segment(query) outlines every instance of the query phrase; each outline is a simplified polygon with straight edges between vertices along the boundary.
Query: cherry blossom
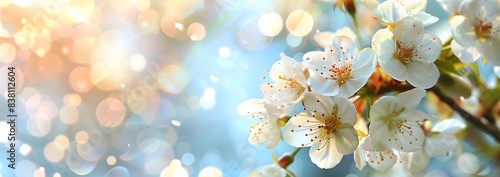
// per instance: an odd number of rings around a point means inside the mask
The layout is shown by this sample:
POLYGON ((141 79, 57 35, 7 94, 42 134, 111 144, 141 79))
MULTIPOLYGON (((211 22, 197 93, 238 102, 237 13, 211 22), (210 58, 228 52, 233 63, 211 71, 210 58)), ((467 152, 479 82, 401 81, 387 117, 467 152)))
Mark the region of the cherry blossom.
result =
POLYGON ((388 0, 380 3, 376 0, 362 0, 365 6, 373 12, 381 22, 390 25, 396 24, 397 22, 406 17, 409 16, 413 17, 421 21, 425 26, 433 24, 437 22, 438 18, 431 15, 425 12, 425 9, 427 2, 426 0, 388 0))
POLYGON ((261 121, 251 126, 250 131, 250 136, 248 140, 253 145, 257 146, 267 144, 269 149, 275 147, 281 138, 281 133, 280 128, 278 122, 278 118, 282 118, 292 111, 291 107, 286 105, 276 106, 268 103, 266 100, 253 98, 246 101, 240 104, 237 109, 238 114, 242 116, 254 118, 257 118, 261 121))
POLYGON ((370 116, 371 122, 369 128, 369 133, 368 138, 375 149, 381 151, 390 151, 392 149, 405 152, 412 152, 418 150, 423 145, 425 138, 424 132, 420 127, 419 122, 423 122, 425 120, 434 120, 436 118, 419 110, 414 110, 426 93, 425 90, 418 88, 414 88, 414 89, 401 93, 397 96, 383 96, 374 103, 370 111, 370 116))
POLYGON ((498 13, 500 12, 500 4, 498 1, 490 0, 482 0, 480 1, 466 1, 460 6, 459 15, 455 16, 450 22, 452 30, 453 41, 452 41, 451 45, 453 53, 464 63, 472 63, 480 57, 484 59, 490 64, 496 66, 500 66, 500 59, 498 59, 500 52, 497 47, 500 45, 500 17, 498 13))
POLYGON ((379 30, 374 36, 372 40, 372 47, 378 57, 378 61, 381 68, 389 75, 393 78, 400 81, 406 80, 415 87, 424 88, 429 88, 435 85, 439 76, 439 72, 435 64, 433 63, 439 55, 442 47, 442 42, 435 34, 424 33, 423 24, 417 19, 410 17, 406 17, 397 23, 393 31, 386 29, 379 30))
POLYGON ((295 147, 306 147, 310 146, 309 155, 312 162, 320 168, 333 168, 339 163, 343 156, 352 153, 356 148, 358 144, 358 139, 356 131, 353 127, 357 120, 356 113, 353 103, 344 98, 338 97, 333 100, 330 98, 312 93, 308 93, 304 100, 305 108, 311 112, 296 115, 292 117, 284 127, 284 138, 286 142, 295 147))
POLYGON ((365 84, 375 68, 376 63, 375 54, 372 49, 366 48, 358 53, 356 44, 348 37, 344 36, 334 36, 332 45, 327 45, 324 52, 320 51, 312 51, 305 54, 303 63, 310 71, 311 75, 309 79, 312 91, 327 96, 334 96, 347 98, 351 96, 361 88, 365 84))
POLYGON ((266 99, 270 101, 271 103, 276 105, 285 104, 295 104, 301 101, 306 90, 307 86, 307 80, 308 70, 300 63, 282 53, 280 54, 281 60, 273 64, 272 68, 269 72, 271 79, 276 83, 270 84, 272 83, 262 84, 261 89, 266 99))

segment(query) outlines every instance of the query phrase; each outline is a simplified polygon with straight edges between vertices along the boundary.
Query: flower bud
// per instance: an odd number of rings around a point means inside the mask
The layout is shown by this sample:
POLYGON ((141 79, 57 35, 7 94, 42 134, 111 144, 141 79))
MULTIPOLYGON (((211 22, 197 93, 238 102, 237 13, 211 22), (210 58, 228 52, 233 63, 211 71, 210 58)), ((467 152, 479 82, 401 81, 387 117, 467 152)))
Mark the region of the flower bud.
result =
POLYGON ((343 11, 345 12, 346 10, 351 16, 355 17, 355 16, 356 11, 355 4, 354 0, 337 0, 334 5, 334 10, 337 6, 338 7, 343 11), (343 4, 343 8, 342 6, 343 4))
POLYGON ((278 164, 281 168, 285 169, 291 164, 294 162, 294 158, 291 154, 287 153, 285 154, 278 160, 278 164))
POLYGON ((439 78, 437 84, 441 89, 443 93, 447 96, 458 98, 460 97, 467 98, 471 96, 472 90, 472 84, 466 78, 458 76, 454 74, 450 74, 442 73, 439 78))

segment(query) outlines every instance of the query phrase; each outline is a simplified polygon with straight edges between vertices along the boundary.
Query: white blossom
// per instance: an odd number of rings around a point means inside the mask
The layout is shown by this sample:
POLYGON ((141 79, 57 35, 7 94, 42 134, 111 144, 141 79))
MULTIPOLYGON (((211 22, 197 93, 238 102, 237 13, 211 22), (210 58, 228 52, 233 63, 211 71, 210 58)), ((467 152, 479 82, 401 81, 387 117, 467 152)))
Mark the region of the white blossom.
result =
POLYGON ((434 62, 440 54, 442 46, 441 40, 435 34, 424 33, 423 24, 418 20, 411 17, 404 18, 396 24, 394 30, 384 29, 379 30, 374 36, 372 40, 372 47, 377 55, 380 67, 390 76, 398 81, 402 81, 406 80, 415 87, 424 88, 429 88, 435 85, 439 76, 439 72, 434 62))
POLYGON ((351 96, 363 86, 374 71, 376 63, 375 54, 372 49, 366 48, 359 52, 356 45, 349 37, 343 36, 335 36, 332 41, 332 45, 327 45, 324 52, 320 51, 315 51, 309 52, 304 55, 304 60, 303 64, 310 70, 310 76, 309 80, 312 91, 327 96, 334 96, 347 98, 351 96))

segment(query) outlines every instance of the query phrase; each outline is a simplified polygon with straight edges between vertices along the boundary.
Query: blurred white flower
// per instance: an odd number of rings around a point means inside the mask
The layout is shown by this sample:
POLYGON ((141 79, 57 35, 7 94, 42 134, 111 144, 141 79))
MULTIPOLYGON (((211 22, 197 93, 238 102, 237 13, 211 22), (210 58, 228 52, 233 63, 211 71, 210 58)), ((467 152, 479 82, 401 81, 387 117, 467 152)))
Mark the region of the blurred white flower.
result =
POLYGON ((494 71, 497 77, 500 78, 500 66, 496 66, 498 67, 494 67, 494 71))
POLYGON ((303 100, 303 95, 306 91, 307 85, 307 69, 300 63, 280 52, 281 60, 273 64, 272 68, 269 72, 271 78, 275 83, 273 84, 269 83, 261 85, 261 89, 266 99, 273 104, 277 105, 286 104, 295 104, 303 100))
POLYGON ((314 40, 317 44, 323 48, 326 48, 327 45, 331 45, 333 40, 335 36, 345 36, 349 38, 353 41, 356 41, 356 35, 349 27, 345 27, 340 29, 339 29, 334 33, 328 31, 322 32, 319 33, 314 35, 314 40))
POLYGON ((444 156, 449 154, 450 152, 455 151, 458 145, 458 141, 456 137, 455 138, 455 133, 462 130, 466 127, 465 123, 457 119, 447 119, 439 122, 429 131, 429 121, 424 128, 426 138, 424 144, 420 150, 403 154, 404 158, 404 162, 410 172, 416 172, 420 171, 424 169, 428 166, 430 158, 429 154, 430 155, 435 156, 444 156))
POLYGON ((303 63, 310 71, 311 75, 309 79, 312 91, 327 96, 334 96, 347 98, 351 96, 363 86, 374 71, 376 63, 375 54, 371 48, 365 48, 359 53, 356 45, 349 37, 343 36, 334 36, 332 45, 327 45, 324 52, 320 51, 312 51, 305 54, 303 63))
POLYGON ((426 0, 388 0, 380 3, 376 0, 362 0, 363 4, 375 14, 380 21, 388 25, 392 25, 396 23, 405 17, 410 16, 420 20, 423 24, 425 26, 433 24, 437 22, 438 18, 431 15, 425 12, 425 9, 427 2, 426 0))
POLYGON ((253 98, 246 101, 240 104, 237 109, 238 114, 245 117, 257 118, 261 121, 251 126, 250 131, 250 136, 248 140, 252 145, 257 146, 268 144, 268 148, 272 148, 275 147, 281 138, 281 133, 280 128, 278 123, 278 119, 284 117, 292 111, 292 107, 285 105, 278 106, 270 104, 266 100, 253 98))
POLYGON ((305 107, 311 113, 302 113, 291 118, 284 128, 284 138, 286 142, 295 147, 304 147, 311 146, 309 153, 312 162, 321 168, 333 168, 340 162, 343 156, 352 153, 356 148, 358 144, 358 139, 356 131, 353 127, 357 120, 355 107, 351 102, 344 98, 339 97, 333 100, 331 98, 311 93, 308 93, 304 100, 305 107))
POLYGON ((411 84, 416 87, 423 88, 429 88, 435 85, 439 76, 439 72, 434 62, 440 54, 442 46, 441 40, 435 34, 424 33, 424 29, 422 23, 417 19, 410 17, 404 18, 396 24, 393 31, 386 29, 379 30, 374 36, 372 40, 372 47, 377 55, 380 67, 389 75, 393 78, 399 81, 407 80, 411 84))
POLYGON ((498 46, 500 46, 500 18, 499 14, 500 10, 500 5, 499 1, 491 0, 475 0, 473 1, 466 1, 460 6, 459 15, 455 16, 450 22, 452 30, 453 41, 452 41, 451 45, 453 53, 464 63, 472 63, 480 57, 486 60, 490 64, 496 66, 500 66, 500 59, 497 57, 500 56, 500 50, 498 50, 498 46))
POLYGON ((283 177, 287 176, 287 171, 279 166, 279 165, 273 163, 273 164, 266 165, 258 168, 254 170, 249 173, 248 177, 283 177))
POLYGON ((370 111, 370 116, 371 122, 369 128, 369 133, 368 138, 370 138, 371 145, 377 150, 382 151, 390 151, 393 149, 405 152, 412 152, 418 150, 423 145, 425 137, 424 133, 419 124, 425 120, 434 120, 435 118, 419 110, 414 110, 420 101, 426 94, 425 90, 418 88, 414 88, 414 89, 401 93, 397 96, 384 96, 375 101, 370 111))
POLYGON ((373 168, 378 171, 386 171, 391 168, 396 164, 398 158, 396 154, 391 150, 381 151, 377 150, 372 146, 370 140, 366 137, 360 138, 360 144, 354 153, 354 159, 356 166, 359 170, 362 170, 366 164, 367 164, 373 168))

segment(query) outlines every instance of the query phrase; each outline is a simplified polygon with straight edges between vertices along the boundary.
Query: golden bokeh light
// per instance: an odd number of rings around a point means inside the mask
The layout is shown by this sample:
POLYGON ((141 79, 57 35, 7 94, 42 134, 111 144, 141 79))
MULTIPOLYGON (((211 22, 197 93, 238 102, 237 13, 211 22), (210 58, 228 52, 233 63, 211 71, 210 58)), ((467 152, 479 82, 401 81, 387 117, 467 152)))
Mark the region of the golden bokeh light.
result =
POLYGON ((274 12, 270 12, 270 13, 263 14, 259 19, 258 21, 258 25, 260 30, 264 35, 268 36, 273 37, 277 35, 281 32, 283 26, 283 22, 282 18, 279 14, 274 12))
POLYGON ((115 127, 121 124, 125 116, 125 112, 126 112, 125 108, 122 102, 115 98, 111 98, 111 97, 103 100, 99 103, 96 109, 96 117, 99 123, 100 124, 105 127, 115 127))
POLYGON ((289 32, 294 35, 297 36, 301 37, 306 35, 310 33, 313 27, 313 18, 309 12, 302 10, 296 10, 289 14, 289 15, 286 21, 286 26, 289 32))
POLYGON ((70 75, 69 76, 69 82, 71 87, 74 91, 82 93, 86 92, 90 89, 92 88, 93 84, 92 84, 90 71, 88 68, 80 66, 81 67, 77 67, 71 71, 70 75))
POLYGON ((12 44, 8 43, 1 43, 0 46, 0 62, 7 63, 11 63, 15 58, 17 53, 16 49, 12 44))
POLYGON ((206 30, 204 25, 200 23, 196 22, 191 24, 190 24, 187 30, 187 34, 193 42, 194 41, 199 41, 204 39, 206 34, 206 30))
POLYGON ((181 67, 177 65, 168 65, 164 67, 157 73, 157 79, 161 89, 166 92, 169 93, 175 93, 173 94, 179 93, 183 90, 189 81, 189 76, 187 72, 181 67))

